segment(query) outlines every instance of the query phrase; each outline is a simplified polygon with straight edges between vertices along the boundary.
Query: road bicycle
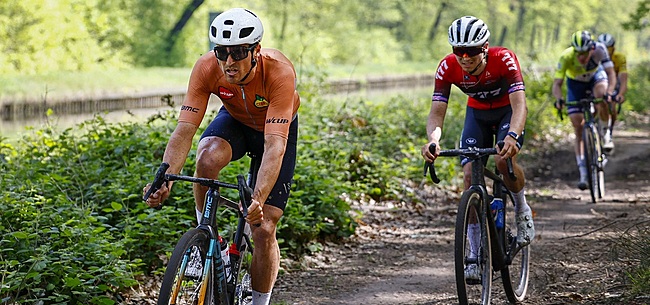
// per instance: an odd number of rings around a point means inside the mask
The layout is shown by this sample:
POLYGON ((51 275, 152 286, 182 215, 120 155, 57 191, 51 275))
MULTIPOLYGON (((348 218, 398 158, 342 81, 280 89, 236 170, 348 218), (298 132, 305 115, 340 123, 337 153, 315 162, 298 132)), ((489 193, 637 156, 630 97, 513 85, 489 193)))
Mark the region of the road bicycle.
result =
MULTIPOLYGON (((592 203, 596 203, 598 199, 602 199, 605 195, 605 182, 604 167, 607 161, 606 155, 603 148, 600 122, 596 117, 596 103, 603 102, 602 98, 596 100, 590 92, 587 97, 576 101, 570 101, 566 102, 566 106, 579 106, 583 109, 584 123, 582 133, 583 147, 585 163, 588 173, 587 177, 588 187, 590 192, 592 203)), ((561 110, 557 110, 561 120, 563 119, 561 110)))
MULTIPOLYGON (((514 204, 512 192, 507 189, 501 175, 496 168, 492 171, 486 168, 487 158, 491 155, 497 154, 496 148, 478 148, 472 147, 464 149, 441 150, 438 156, 449 157, 455 157, 462 156, 468 158, 472 165, 471 186, 463 192, 458 209, 457 217, 455 225, 455 241, 454 248, 456 284, 459 304, 463 305, 477 303, 485 305, 490 303, 493 279, 493 273, 499 272, 506 296, 509 302, 514 304, 523 301, 526 295, 528 287, 530 258, 530 246, 522 246, 517 243, 517 225, 515 220, 514 209, 507 209, 509 201, 514 204), (478 253, 471 254, 468 238, 468 225, 478 222, 480 229, 480 244, 478 248, 478 253), (466 278, 465 270, 470 265, 477 265, 480 275, 480 280, 466 278), (494 215, 490 204, 494 198, 500 198, 503 202, 502 215, 494 215), (486 177, 493 182, 490 191, 485 181, 486 177), (502 221, 498 227, 494 217, 502 217, 502 221)), ((438 184, 440 180, 435 173, 434 163, 425 163, 424 175, 428 171, 433 182, 438 184)), ((511 160, 507 159, 509 178, 516 180, 511 160)), ((431 152, 435 152, 435 144, 428 147, 431 152)), ((504 145, 501 141, 498 145, 504 145)))
POLYGON ((175 247, 167 265, 159 295, 158 305, 182 304, 201 305, 243 305, 252 303, 252 290, 250 278, 250 266, 253 250, 251 229, 246 220, 248 207, 251 201, 252 192, 261 160, 250 154, 251 160, 247 179, 242 175, 238 175, 236 184, 225 183, 217 180, 172 174, 165 174, 170 165, 166 163, 161 164, 150 189, 143 198, 145 200, 165 183, 178 180, 192 182, 208 187, 201 222, 197 227, 191 229, 182 236, 175 247), (217 212, 220 205, 236 212, 238 216, 237 225, 232 239, 232 243, 228 249, 229 254, 225 261, 222 257, 223 248, 220 242, 221 238, 217 224, 217 212), (238 203, 221 195, 219 187, 238 190, 239 194, 238 200, 242 205, 241 210, 238 203))

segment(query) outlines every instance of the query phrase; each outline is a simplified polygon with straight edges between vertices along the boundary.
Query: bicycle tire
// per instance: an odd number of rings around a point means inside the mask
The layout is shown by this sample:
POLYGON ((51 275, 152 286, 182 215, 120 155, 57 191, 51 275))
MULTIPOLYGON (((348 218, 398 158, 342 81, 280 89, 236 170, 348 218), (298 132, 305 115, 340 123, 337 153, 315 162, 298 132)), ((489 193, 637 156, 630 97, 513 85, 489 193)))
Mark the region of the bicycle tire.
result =
POLYGON ((597 187, 598 194, 598 198, 601 199, 605 196, 605 187, 604 164, 606 156, 603 151, 602 140, 598 134, 595 142, 596 156, 596 160, 597 170, 596 178, 598 182, 598 189, 597 187))
POLYGON ((590 192, 592 203, 596 203, 597 199, 597 185, 598 181, 597 174, 597 168, 595 163, 594 154, 595 150, 594 141, 594 126, 589 124, 585 124, 582 135, 583 139, 583 146, 585 165, 587 169, 587 173, 588 187, 590 192))
MULTIPOLYGON (((231 297, 234 305, 247 305, 252 304, 252 291, 250 270, 252 259, 253 247, 249 240, 245 239, 241 241, 246 246, 243 246, 239 253, 238 266, 235 268, 231 268, 231 272, 237 275, 235 286, 231 297)), ((231 262, 232 264, 232 257, 231 262)))
POLYGON ((596 124, 592 124, 591 127, 593 151, 591 158, 592 160, 590 171, 590 174, 594 183, 594 195, 596 199, 594 203, 598 201, 598 199, 602 199, 602 191, 603 191, 601 183, 600 174, 599 174, 602 168, 602 162, 604 154, 602 152, 602 143, 599 131, 600 127, 596 124))
POLYGON ((480 304, 489 304, 491 295, 492 275, 492 257, 491 244, 488 224, 485 216, 481 209, 485 209, 482 203, 482 196, 478 191, 470 189, 465 191, 462 196, 460 202, 455 227, 455 244, 454 249, 456 282, 459 304, 464 305, 474 303, 479 300, 480 304), (467 228, 473 218, 477 219, 481 229, 480 240, 480 245, 476 261, 481 275, 480 286, 465 277, 465 269, 467 265, 473 262, 468 258, 470 254, 470 249, 469 242, 467 238, 467 228))
POLYGON ((210 238, 207 232, 199 229, 193 228, 184 234, 177 243, 167 265, 160 291, 157 305, 164 305, 175 304, 179 305, 190 304, 197 304, 202 290, 204 290, 204 299, 203 304, 216 305, 212 298, 213 292, 212 278, 213 272, 204 272, 203 269, 210 242, 210 238), (189 265, 188 261, 193 249, 198 249, 201 262, 199 276, 186 276, 186 269, 189 265), (207 279, 203 278, 207 275, 207 279))
MULTIPOLYGON (((501 271, 501 275, 505 293, 509 302, 515 304, 524 300, 527 292, 529 279, 530 255, 531 247, 528 245, 519 251, 505 267, 501 271)), ((507 209, 504 218, 505 222, 503 241, 504 248, 506 256, 510 255, 511 250, 509 246, 516 241, 517 227, 514 208, 512 209, 507 209)), ((504 206, 507 206, 506 201, 508 197, 504 195, 504 206)))

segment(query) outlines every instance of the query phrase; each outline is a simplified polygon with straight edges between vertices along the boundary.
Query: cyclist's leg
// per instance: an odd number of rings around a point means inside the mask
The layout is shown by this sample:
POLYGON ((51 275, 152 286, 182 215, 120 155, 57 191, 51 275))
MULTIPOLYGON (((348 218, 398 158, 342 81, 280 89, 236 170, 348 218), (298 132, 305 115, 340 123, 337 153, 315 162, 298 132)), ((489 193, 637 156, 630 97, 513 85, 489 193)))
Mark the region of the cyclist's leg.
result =
MULTIPOLYGON (((240 159, 245 153, 245 143, 243 140, 243 132, 247 127, 234 119, 223 106, 219 111, 216 117, 206 129, 202 135, 197 148, 197 155, 195 176, 212 179, 217 179, 220 172, 230 161, 240 159)), ((202 211, 207 190, 208 188, 194 183, 193 188, 197 211, 197 215, 202 211)))
MULTIPOLYGON (((480 117, 485 112, 467 107, 465 120, 460 142, 460 148, 479 147, 491 147, 492 137, 488 126, 475 116, 480 117)), ((480 244, 480 226, 476 217, 476 213, 472 210, 469 217, 467 228, 467 236, 470 248, 470 258, 476 258, 480 244)), ((471 184, 471 171, 472 165, 469 159, 465 158, 461 158, 461 164, 463 168, 464 176, 464 185, 465 189, 469 188, 471 184)))
MULTIPOLYGON (((600 129, 598 131, 606 144, 607 148, 613 148, 611 141, 611 134, 608 132, 611 121, 609 106, 608 102, 606 100, 597 104, 596 105, 598 115, 600 122, 600 129)), ((605 95, 607 90, 608 80, 606 72, 600 67, 592 79, 593 86, 592 90, 594 98, 599 99, 601 98, 606 99, 605 95)))
MULTIPOLYGON (((517 158, 513 156, 512 161, 514 174, 516 175, 517 179, 513 181, 507 174, 507 161, 497 154, 494 159, 498 169, 503 175, 505 186, 513 193, 518 231, 518 242, 522 244, 529 244, 534 238, 535 233, 532 215, 532 211, 526 200, 524 187, 525 185, 525 175, 522 167, 517 162, 517 158)), ((511 106, 503 107, 502 116, 499 123, 500 128, 498 129, 496 137, 497 142, 505 139, 509 130, 512 111, 511 106)), ((525 135, 525 130, 518 139, 519 148, 523 147, 525 135)))
MULTIPOLYGON (((298 123, 297 117, 290 125, 286 148, 279 175, 263 207, 264 221, 260 227, 252 226, 252 235, 255 248, 252 259, 251 274, 253 293, 253 305, 268 304, 275 281, 279 270, 280 252, 276 237, 276 230, 277 224, 282 215, 287 203, 290 194, 291 184, 295 168, 296 158, 298 123)), ((263 133, 260 142, 257 136, 247 135, 247 141, 253 152, 261 157, 264 146, 263 133)))
MULTIPOLYGON (((574 148, 577 166, 579 170, 580 179, 578 185, 581 190, 587 189, 587 171, 584 159, 584 155, 582 139, 582 134, 584 122, 583 108, 580 106, 569 106, 567 110, 575 135, 574 148)), ((580 100, 587 97, 587 91, 591 89, 591 84, 588 82, 581 82, 570 79, 567 79, 567 100, 572 102, 580 100)))

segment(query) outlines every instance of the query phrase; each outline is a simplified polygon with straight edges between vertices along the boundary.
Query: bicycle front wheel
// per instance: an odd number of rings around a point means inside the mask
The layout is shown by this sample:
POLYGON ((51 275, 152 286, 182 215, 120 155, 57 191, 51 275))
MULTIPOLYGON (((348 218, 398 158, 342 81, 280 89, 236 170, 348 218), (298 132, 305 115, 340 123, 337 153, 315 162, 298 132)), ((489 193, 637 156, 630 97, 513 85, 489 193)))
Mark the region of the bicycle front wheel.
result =
POLYGON ((598 165, 597 161, 599 157, 596 154, 595 143, 597 130, 593 125, 586 123, 583 129, 583 143, 584 157, 585 163, 587 170, 587 174, 589 189, 592 201, 592 203, 596 203, 598 194, 598 165))
POLYGON ((207 232, 199 229, 193 228, 184 234, 175 247, 166 269, 161 287, 157 305, 165 305, 174 304, 181 305, 200 304, 213 305, 219 302, 213 301, 213 288, 212 282, 213 274, 212 270, 205 270, 209 272, 204 272, 204 266, 206 255, 208 251, 210 239, 207 232))
POLYGON ((506 267, 501 270, 501 275, 505 293, 509 302, 513 304, 523 301, 526 295, 528 286, 529 278, 530 254, 531 249, 530 245, 524 247, 517 252, 517 249, 511 246, 516 244, 517 227, 514 209, 506 209, 505 222, 505 228, 504 248, 507 261, 506 267))
POLYGON ((492 275, 492 255, 489 228, 486 217, 481 212, 484 207, 482 203, 482 196, 476 191, 471 189, 464 192, 459 205, 455 228, 455 248, 454 246, 456 284, 459 302, 462 305, 479 303, 480 304, 489 304, 491 295, 492 275), (468 228, 474 226, 474 234, 468 234, 468 228), (474 237, 472 241, 470 237, 474 237))
POLYGON ((252 261, 252 257, 253 247, 247 235, 239 242, 243 244, 237 256, 237 259, 232 259, 235 257, 231 253, 231 262, 232 266, 231 270, 232 274, 236 276, 236 279, 233 296, 234 301, 233 305, 245 305, 252 304, 252 291, 250 269, 252 261))

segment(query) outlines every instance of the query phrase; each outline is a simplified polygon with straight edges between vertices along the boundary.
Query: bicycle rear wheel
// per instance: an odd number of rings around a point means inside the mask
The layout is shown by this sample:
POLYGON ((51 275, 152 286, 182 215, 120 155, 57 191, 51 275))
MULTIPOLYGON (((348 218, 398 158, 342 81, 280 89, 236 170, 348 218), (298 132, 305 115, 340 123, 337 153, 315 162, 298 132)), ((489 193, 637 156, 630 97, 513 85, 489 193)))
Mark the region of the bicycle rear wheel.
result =
POLYGON ((208 233, 199 229, 193 228, 184 234, 177 244, 168 263, 160 290, 158 302, 157 305, 167 305, 172 304, 183 305, 198 304, 202 299, 204 304, 214 305, 219 303, 212 298, 213 292, 213 270, 207 270, 210 272, 204 272, 205 259, 208 251, 210 240, 208 233))
POLYGON ((510 209, 506 209, 505 222, 505 230, 504 247, 506 257, 511 257, 511 261, 506 263, 506 267, 501 270, 501 275, 504 288, 508 301, 513 304, 524 300, 527 292, 529 277, 530 255, 531 250, 530 245, 523 248, 518 252, 513 255, 513 250, 510 245, 516 244, 517 227, 514 208, 510 209))
POLYGON ((592 203, 596 203, 598 194, 598 181, 597 164, 598 157, 594 155, 596 155, 594 132, 598 132, 593 125, 586 123, 583 129, 583 143, 584 157, 585 163, 587 170, 587 174, 589 189, 592 201, 592 203))
POLYGON ((492 255, 489 228, 485 216, 480 212, 484 207, 481 201, 481 195, 476 191, 471 189, 464 192, 459 205, 455 228, 455 268, 456 282, 459 304, 463 305, 476 303, 483 304, 489 304, 491 295, 492 275, 492 255), (472 254, 468 238, 468 225, 471 223, 479 223, 480 231, 480 241, 476 253, 472 254), (479 279, 475 279, 470 277, 466 277, 465 269, 472 264, 476 265, 480 275, 479 279))

